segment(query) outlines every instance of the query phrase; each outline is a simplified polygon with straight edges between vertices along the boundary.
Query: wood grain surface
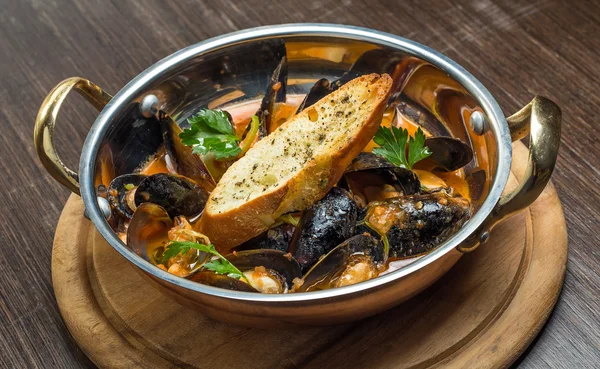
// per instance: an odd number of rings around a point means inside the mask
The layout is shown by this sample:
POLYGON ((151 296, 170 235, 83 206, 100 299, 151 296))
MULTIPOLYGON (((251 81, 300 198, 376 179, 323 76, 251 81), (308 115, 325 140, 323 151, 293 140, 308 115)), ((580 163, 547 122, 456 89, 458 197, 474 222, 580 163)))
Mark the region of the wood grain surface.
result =
MULTIPOLYGON (((64 78, 80 74, 113 93, 145 68, 180 48, 222 33, 267 24, 298 22, 326 22, 359 25, 397 34, 421 42, 446 54, 473 73, 495 96, 508 115, 515 111, 537 94, 549 96, 563 108, 563 137, 561 151, 553 180, 563 204, 568 227, 570 252, 565 285, 556 309, 538 339, 516 365, 525 368, 600 368, 600 235, 598 231, 600 220, 600 132, 596 127, 599 119, 600 95, 596 93, 600 81, 600 2, 580 0, 430 1, 354 0, 331 1, 265 0, 235 1, 229 0, 168 2, 162 1, 0 0, 0 174, 0 366, 10 368, 76 368, 94 367, 80 352, 66 330, 58 311, 51 286, 50 265, 52 239, 59 215, 69 193, 47 175, 37 160, 32 141, 33 122, 40 103, 51 88, 64 78)), ((56 138, 61 154, 72 167, 76 167, 81 144, 95 116, 94 110, 74 96, 62 112, 56 138)))

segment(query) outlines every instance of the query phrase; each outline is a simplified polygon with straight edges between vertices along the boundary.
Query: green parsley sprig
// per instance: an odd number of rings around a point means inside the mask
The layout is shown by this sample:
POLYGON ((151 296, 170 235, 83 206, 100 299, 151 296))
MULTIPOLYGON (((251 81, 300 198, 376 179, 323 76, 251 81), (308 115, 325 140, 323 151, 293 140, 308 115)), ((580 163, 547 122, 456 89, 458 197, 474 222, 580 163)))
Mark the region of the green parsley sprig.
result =
POLYGON ((236 279, 244 278, 249 284, 249 282, 246 276, 236 267, 219 253, 212 244, 207 245, 186 241, 173 241, 168 244, 162 256, 162 262, 164 263, 171 258, 180 254, 184 254, 188 252, 192 249, 194 249, 216 256, 217 258, 203 264, 202 267, 207 270, 213 271, 218 274, 223 274, 236 279))
POLYGON ((425 135, 419 127, 414 137, 409 137, 408 130, 393 126, 390 128, 380 126, 374 138, 374 142, 381 147, 373 148, 373 153, 382 156, 395 165, 407 169, 412 170, 415 163, 426 158, 431 155, 431 152, 425 144, 425 135))
POLYGON ((204 109, 187 119, 191 127, 184 130, 179 136, 183 144, 192 147, 194 153, 205 155, 210 152, 213 153, 216 159, 227 159, 237 156, 242 151, 238 144, 240 140, 235 134, 232 123, 231 123, 227 114, 223 111, 219 110, 204 109))

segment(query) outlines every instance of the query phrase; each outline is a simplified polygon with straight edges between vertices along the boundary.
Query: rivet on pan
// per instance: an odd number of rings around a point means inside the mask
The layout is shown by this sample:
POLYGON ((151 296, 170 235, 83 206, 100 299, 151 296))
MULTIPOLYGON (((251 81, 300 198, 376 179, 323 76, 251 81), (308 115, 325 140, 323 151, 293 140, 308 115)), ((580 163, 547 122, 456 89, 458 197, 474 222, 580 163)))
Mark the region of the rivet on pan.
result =
MULTIPOLYGON (((103 197, 98 196, 97 198, 98 204, 103 215, 106 220, 110 219, 112 212, 111 207, 107 199, 103 197)), ((90 219, 87 209, 84 209, 84 214, 85 218, 90 219)))
POLYGON ((142 115, 146 118, 150 118, 154 116, 158 111, 159 105, 159 101, 156 95, 148 94, 142 100, 140 106, 140 111, 142 115))
POLYGON ((489 231, 484 231, 480 236, 480 244, 483 244, 487 242, 489 238, 489 231))
POLYGON ((489 130, 489 123, 486 116, 481 112, 480 111, 476 111, 474 112, 473 112, 470 118, 470 124, 473 130, 477 135, 481 135, 485 133, 489 130))

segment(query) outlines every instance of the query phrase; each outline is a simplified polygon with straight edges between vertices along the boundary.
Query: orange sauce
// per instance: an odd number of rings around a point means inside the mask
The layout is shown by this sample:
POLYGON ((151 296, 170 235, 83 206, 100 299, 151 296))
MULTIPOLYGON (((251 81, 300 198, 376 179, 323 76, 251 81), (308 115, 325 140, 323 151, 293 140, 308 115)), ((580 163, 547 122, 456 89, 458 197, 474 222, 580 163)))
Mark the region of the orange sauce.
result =
POLYGON ((142 167, 141 174, 147 175, 151 175, 159 173, 171 173, 176 174, 176 172, 169 163, 168 156, 164 147, 163 147, 142 167))

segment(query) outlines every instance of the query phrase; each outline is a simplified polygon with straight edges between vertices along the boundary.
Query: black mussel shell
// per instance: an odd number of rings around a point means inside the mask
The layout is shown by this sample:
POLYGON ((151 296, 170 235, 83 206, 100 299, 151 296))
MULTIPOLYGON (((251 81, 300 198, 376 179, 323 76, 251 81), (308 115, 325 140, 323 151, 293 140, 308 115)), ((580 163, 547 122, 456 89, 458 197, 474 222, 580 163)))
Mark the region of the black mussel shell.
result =
POLYGON ((348 192, 342 188, 334 187, 329 191, 325 197, 303 212, 303 214, 295 231, 290 246, 290 252, 299 263, 304 271, 316 263, 320 257, 354 234, 357 217, 357 206, 348 192))
POLYGON ((248 284, 240 280, 224 275, 217 274, 211 271, 205 271, 201 270, 194 273, 188 278, 195 282, 211 286, 230 290, 246 292, 253 292, 258 293, 258 291, 254 288, 248 284))
POLYGON ((127 231, 127 246, 140 256, 154 264, 160 264, 160 260, 155 260, 154 253, 158 248, 163 247, 168 243, 168 232, 174 225, 171 218, 165 209, 158 205, 151 203, 144 203, 138 206, 132 218, 127 231))
POLYGON ((311 88, 297 109, 297 113, 298 113, 311 106, 321 99, 329 94, 338 88, 338 84, 332 84, 329 80, 325 78, 320 78, 311 88))
POLYGON ((237 251, 264 249, 278 250, 280 251, 287 252, 296 226, 284 223, 272 228, 271 228, 259 235, 245 242, 236 248, 237 251))
POLYGON ((452 135, 446 126, 428 111, 420 105, 405 97, 402 96, 394 102, 398 113, 408 120, 421 127, 435 137, 442 136, 444 137, 452 135))
POLYGON ((369 172, 376 173, 382 177, 386 183, 400 187, 404 195, 419 193, 421 189, 421 184, 417 175, 409 169, 398 167, 379 155, 367 152, 361 152, 351 163, 346 169, 345 173, 369 172))
MULTIPOLYGON (((286 91, 288 71, 288 66, 286 57, 284 56, 277 67, 274 71, 268 85, 260 107, 256 114, 258 117, 260 122, 259 131, 259 137, 262 138, 267 136, 271 130, 271 125, 274 112, 274 107, 276 102, 285 102, 286 98, 286 91)), ((250 125, 248 127, 249 130, 250 125)))
POLYGON ((203 210, 209 195, 208 193, 190 179, 180 176, 163 173, 158 173, 145 178, 138 187, 135 194, 135 202, 138 207, 141 203, 149 202, 157 204, 161 206, 168 212, 169 216, 174 217, 180 215, 191 217, 200 214, 203 210))
MULTIPOLYGON (((392 215, 394 223, 388 231, 387 236, 390 246, 390 256, 398 258, 412 256, 428 252, 447 239, 452 235, 470 218, 471 208, 468 200, 459 196, 450 196, 444 191, 439 191, 432 193, 428 193, 394 198, 379 202, 373 202, 369 204, 364 220, 370 224, 377 224, 376 213, 377 207, 384 207, 386 216, 392 215)), ((378 235, 375 231, 365 225, 357 226, 357 232, 369 232, 377 237, 378 235)))
MULTIPOLYGON (((303 278, 303 284, 296 290, 299 292, 305 292, 326 289, 334 287, 340 277, 351 261, 353 257, 360 256, 368 257, 372 262, 371 267, 375 268, 384 261, 384 253, 383 246, 380 240, 367 233, 363 233, 354 236, 348 239, 336 247, 325 256, 307 272, 303 278)), ((373 270, 374 277, 377 275, 377 271, 373 270)))
POLYGON ((394 53, 381 49, 374 49, 366 52, 361 55, 350 68, 350 69, 337 79, 330 81, 325 78, 319 79, 311 88, 298 108, 297 113, 298 113, 311 106, 324 97, 335 91, 348 82, 363 74, 372 73, 377 73, 381 74, 386 73, 392 74, 394 68, 402 59, 402 55, 398 53, 394 53))
POLYGON ((127 218, 132 218, 134 211, 127 203, 127 199, 126 195, 130 192, 125 186, 130 186, 137 187, 146 177, 145 175, 137 174, 125 174, 113 179, 110 184, 108 190, 108 200, 112 208, 121 216, 127 218))
POLYGON ((430 150, 432 154, 426 160, 434 163, 438 169, 446 171, 455 171, 467 165, 473 158, 473 152, 470 146, 458 139, 452 137, 445 125, 424 108, 408 99, 403 97, 395 102, 398 113, 430 133, 434 137, 427 138, 425 144, 430 150))
POLYGON ((291 255, 281 251, 275 250, 252 250, 235 252, 224 257, 243 272, 262 266, 275 271, 283 276, 290 289, 293 284, 293 280, 302 276, 300 265, 291 255))
POLYGON ((467 165, 473 158, 473 152, 470 146, 458 139, 450 137, 434 137, 425 139, 425 144, 430 150, 432 154, 425 160, 433 161, 439 169, 442 169, 446 171, 455 171, 467 165))
POLYGON ((176 122, 168 115, 160 112, 160 123, 165 147, 170 163, 174 168, 178 174, 189 178, 193 180, 201 187, 208 192, 212 191, 216 185, 215 181, 212 177, 201 158, 196 154, 192 152, 192 148, 183 144, 178 136, 182 131, 176 122))

